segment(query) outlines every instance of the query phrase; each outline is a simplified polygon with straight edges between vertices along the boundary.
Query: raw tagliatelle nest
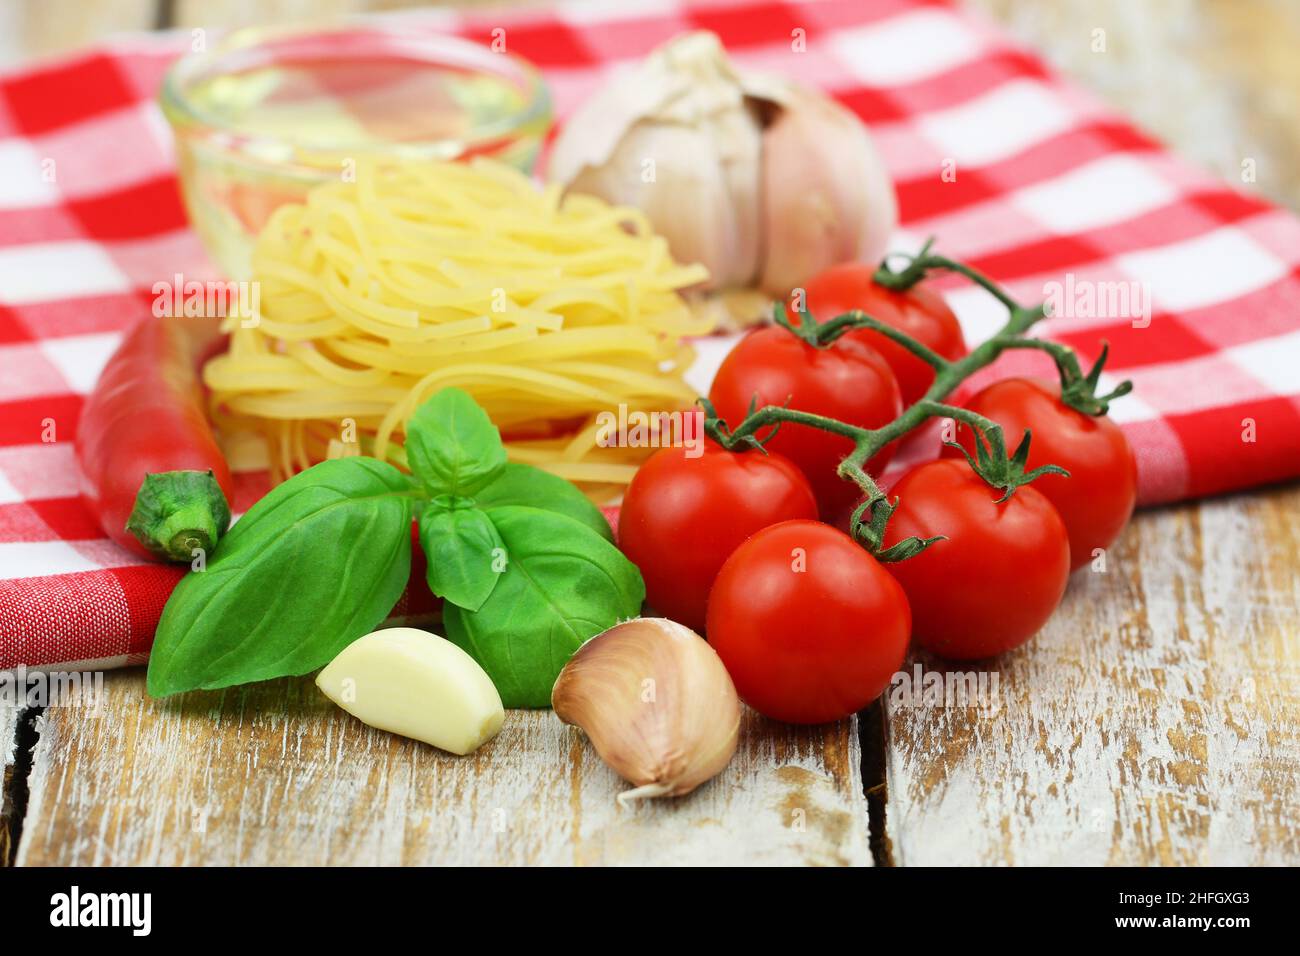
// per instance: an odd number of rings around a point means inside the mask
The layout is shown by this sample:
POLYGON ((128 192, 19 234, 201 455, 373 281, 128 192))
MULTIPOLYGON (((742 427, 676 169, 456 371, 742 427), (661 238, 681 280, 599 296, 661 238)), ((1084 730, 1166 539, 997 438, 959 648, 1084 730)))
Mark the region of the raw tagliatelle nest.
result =
POLYGON ((511 460, 535 464, 578 483, 598 500, 619 492, 651 448, 602 447, 597 440, 597 413, 688 409, 695 396, 681 376, 694 357, 683 337, 708 332, 710 321, 693 314, 677 292, 704 279, 703 267, 678 265, 640 212, 551 187, 541 191, 524 175, 500 164, 480 161, 358 168, 356 180, 320 186, 301 204, 284 205, 273 214, 256 243, 252 260, 260 307, 256 324, 230 319, 230 350, 207 363, 204 375, 223 434, 263 435, 277 481, 324 458, 360 452, 402 463, 403 424, 424 398, 449 385, 471 393, 501 429, 511 460))

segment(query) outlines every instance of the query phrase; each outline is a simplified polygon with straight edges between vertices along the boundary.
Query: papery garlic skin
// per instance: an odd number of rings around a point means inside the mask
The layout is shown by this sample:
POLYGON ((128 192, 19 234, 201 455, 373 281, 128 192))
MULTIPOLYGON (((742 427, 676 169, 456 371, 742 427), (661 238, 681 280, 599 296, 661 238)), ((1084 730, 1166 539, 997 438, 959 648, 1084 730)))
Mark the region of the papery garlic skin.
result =
POLYGON ((711 274, 703 289, 720 290, 758 287, 778 297, 823 269, 843 261, 879 259, 898 220, 892 184, 863 124, 850 112, 828 98, 778 78, 736 70, 714 33, 696 32, 682 35, 657 49, 641 64, 598 90, 563 126, 551 156, 547 178, 572 190, 641 209, 680 263, 703 263, 711 274))
POLYGON ((800 90, 764 132, 762 197, 766 251, 759 287, 779 298, 829 266, 851 261, 879 262, 897 222, 897 203, 889 175, 866 130, 854 114, 831 99, 800 90))
POLYGON ((415 628, 401 627, 377 630, 353 642, 322 670, 315 681, 322 692, 341 708, 371 726, 428 743, 443 750, 462 755, 470 753, 497 734, 505 718, 500 695, 482 667, 460 647, 435 634, 415 628))
POLYGON ((709 272, 708 287, 726 287, 746 283, 759 266, 759 155, 761 140, 757 128, 743 120, 723 119, 720 124, 734 131, 729 135, 711 127, 641 124, 622 139, 604 167, 585 167, 570 183, 572 191, 599 196, 643 211, 680 262, 702 264, 709 272))
POLYGON ((730 64, 715 34, 699 32, 685 35, 658 49, 628 74, 598 91, 573 115, 557 139, 548 165, 549 178, 577 191, 643 210, 680 262, 702 264, 710 271, 709 287, 725 287, 749 282, 760 264, 759 205, 761 132, 744 84, 730 64))
POLYGON ((589 640, 574 654, 557 679, 552 695, 552 706, 560 720, 583 728, 603 761, 637 788, 620 794, 619 801, 686 794, 721 771, 732 758, 738 743, 741 705, 730 676, 713 648, 692 630, 664 618, 640 618, 618 624, 589 640))

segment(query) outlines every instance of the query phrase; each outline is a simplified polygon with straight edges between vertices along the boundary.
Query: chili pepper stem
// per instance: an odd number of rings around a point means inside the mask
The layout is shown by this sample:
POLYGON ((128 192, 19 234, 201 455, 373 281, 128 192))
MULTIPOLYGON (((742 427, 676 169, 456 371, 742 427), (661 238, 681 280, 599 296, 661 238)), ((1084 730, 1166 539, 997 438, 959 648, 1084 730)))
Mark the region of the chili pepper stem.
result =
POLYGON ((212 473, 200 471, 174 471, 146 475, 136 498, 135 505, 125 528, 147 548, 172 560, 190 562, 197 551, 210 552, 228 528, 231 515, 225 497, 212 473))

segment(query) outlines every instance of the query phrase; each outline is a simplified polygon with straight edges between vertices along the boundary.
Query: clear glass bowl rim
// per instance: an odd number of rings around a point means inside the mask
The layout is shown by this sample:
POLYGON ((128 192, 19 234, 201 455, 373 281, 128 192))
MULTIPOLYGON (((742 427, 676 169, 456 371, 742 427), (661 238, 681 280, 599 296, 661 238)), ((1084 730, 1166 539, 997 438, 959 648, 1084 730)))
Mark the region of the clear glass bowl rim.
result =
MULTIPOLYGON (((388 18, 373 15, 326 19, 302 25, 242 27, 223 34, 207 49, 182 55, 166 69, 159 98, 164 115, 173 126, 202 134, 223 136, 242 149, 256 148, 258 144, 286 145, 322 153, 401 152, 443 157, 450 146, 462 151, 483 143, 495 141, 549 120, 552 106, 549 92, 539 69, 515 53, 491 51, 468 39, 437 30, 436 24, 420 24, 409 16, 388 18), (354 144, 299 141, 290 136, 268 136, 242 130, 238 124, 203 112, 188 95, 188 84, 208 68, 218 67, 224 57, 253 49, 269 41, 342 33, 359 30, 398 39, 405 50, 418 50, 429 65, 450 64, 520 80, 526 106, 513 116, 476 127, 457 138, 404 142, 365 147, 354 144), (504 61, 510 65, 505 71, 496 65, 504 61)), ((219 67, 210 75, 221 75, 219 67)))

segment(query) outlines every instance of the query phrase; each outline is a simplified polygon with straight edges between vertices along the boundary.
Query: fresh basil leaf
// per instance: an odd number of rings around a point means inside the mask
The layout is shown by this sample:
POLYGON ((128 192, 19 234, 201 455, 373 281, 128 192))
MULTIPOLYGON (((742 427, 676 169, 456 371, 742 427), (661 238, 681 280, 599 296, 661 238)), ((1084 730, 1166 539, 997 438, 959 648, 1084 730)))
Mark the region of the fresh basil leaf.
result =
POLYGON ((620 621, 638 614, 644 597, 644 584, 637 568, 613 545, 573 518, 535 508, 503 505, 487 512, 505 544, 507 565, 491 595, 475 613, 452 605, 444 608, 445 635, 472 655, 491 677, 507 707, 549 707, 552 687, 566 661, 587 639, 620 621))
POLYGON ((613 533, 608 521, 599 509, 575 485, 563 478, 529 465, 520 463, 508 463, 497 478, 474 495, 475 502, 484 509, 508 505, 519 505, 542 509, 573 518, 596 532, 608 541, 613 542, 613 533))
POLYGON ((482 408, 465 392, 456 388, 444 388, 425 401, 411 417, 407 425, 405 447, 409 467, 432 495, 470 496, 496 478, 506 464, 506 455, 498 431, 482 408))
POLYGON ((199 688, 210 689, 309 672, 326 664, 351 642, 374 628, 390 613, 409 579, 414 490, 411 480, 389 464, 361 456, 323 462, 289 479, 253 506, 219 543, 204 569, 183 577, 163 610, 150 658, 147 683, 151 695, 162 696, 199 688))
POLYGON ((419 516, 420 541, 427 559, 427 581, 432 592, 446 601, 470 611, 477 611, 490 596, 504 567, 504 545, 492 521, 484 511, 474 507, 449 507, 441 502, 430 502, 419 516))

